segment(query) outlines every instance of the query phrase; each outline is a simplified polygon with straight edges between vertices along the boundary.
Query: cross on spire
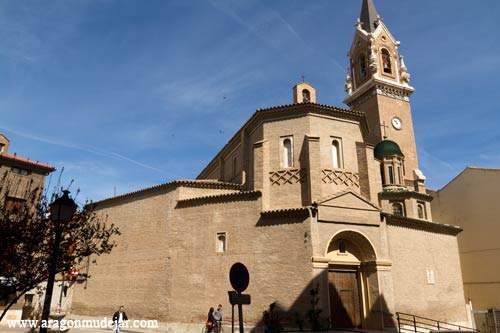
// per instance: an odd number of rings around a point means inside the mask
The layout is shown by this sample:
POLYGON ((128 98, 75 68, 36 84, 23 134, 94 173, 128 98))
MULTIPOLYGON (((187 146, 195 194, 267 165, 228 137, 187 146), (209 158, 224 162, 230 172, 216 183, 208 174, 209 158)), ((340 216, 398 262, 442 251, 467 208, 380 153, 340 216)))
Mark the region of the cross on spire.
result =
POLYGON ((304 83, 305 81, 305 76, 303 75, 301 75, 302 82, 304 83))

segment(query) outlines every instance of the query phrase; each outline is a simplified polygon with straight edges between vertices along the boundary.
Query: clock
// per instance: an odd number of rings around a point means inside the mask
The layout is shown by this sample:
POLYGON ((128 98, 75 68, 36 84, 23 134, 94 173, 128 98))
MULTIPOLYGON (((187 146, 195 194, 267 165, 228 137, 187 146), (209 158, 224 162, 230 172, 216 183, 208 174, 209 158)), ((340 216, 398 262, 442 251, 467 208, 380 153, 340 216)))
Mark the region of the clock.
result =
POLYGON ((393 127, 397 130, 401 130, 402 126, 402 122, 400 118, 396 117, 392 118, 391 122, 393 127))

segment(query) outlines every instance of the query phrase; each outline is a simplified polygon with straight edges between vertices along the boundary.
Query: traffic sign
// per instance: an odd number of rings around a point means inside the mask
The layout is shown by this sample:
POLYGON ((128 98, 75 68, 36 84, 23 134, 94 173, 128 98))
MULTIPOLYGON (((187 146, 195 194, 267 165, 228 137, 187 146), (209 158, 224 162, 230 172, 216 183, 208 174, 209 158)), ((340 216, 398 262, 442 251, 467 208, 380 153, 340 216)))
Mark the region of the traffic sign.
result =
POLYGON ((239 305, 239 304, 243 305, 247 305, 251 304, 251 298, 249 294, 241 294, 234 291, 230 291, 228 292, 229 296, 229 300, 231 305, 239 305))
POLYGON ((247 289, 247 288, 249 284, 249 273, 246 267, 246 266, 241 263, 237 263, 233 264, 230 270, 230 282, 233 288, 239 293, 240 293, 247 289))

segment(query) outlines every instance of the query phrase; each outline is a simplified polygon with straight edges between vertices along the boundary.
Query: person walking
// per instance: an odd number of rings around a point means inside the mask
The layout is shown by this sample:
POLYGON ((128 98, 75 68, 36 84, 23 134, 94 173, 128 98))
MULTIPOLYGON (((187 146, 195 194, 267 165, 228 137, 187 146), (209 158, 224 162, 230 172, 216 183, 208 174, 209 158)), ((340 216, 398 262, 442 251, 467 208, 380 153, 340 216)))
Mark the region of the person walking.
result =
POLYGON ((122 306, 120 306, 118 310, 113 314, 113 318, 114 332, 116 333, 120 333, 121 326, 122 326, 124 322, 128 320, 128 318, 125 312, 124 311, 124 307, 122 306))
POLYGON ((206 332, 208 333, 212 333, 214 329, 215 325, 214 310, 214 309, 212 306, 209 310, 206 323, 206 332))
POLYGON ((215 322, 215 333, 220 333, 221 331, 221 329, 223 317, 222 305, 220 303, 217 308, 214 312, 213 315, 215 322))

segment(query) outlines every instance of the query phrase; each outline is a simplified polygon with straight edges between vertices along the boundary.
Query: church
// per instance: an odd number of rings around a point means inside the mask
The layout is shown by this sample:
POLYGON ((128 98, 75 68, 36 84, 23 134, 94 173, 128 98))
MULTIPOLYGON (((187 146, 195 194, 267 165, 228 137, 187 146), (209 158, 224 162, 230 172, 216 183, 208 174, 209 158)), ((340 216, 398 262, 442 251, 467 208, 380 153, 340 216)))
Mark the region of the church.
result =
POLYGON ((253 300, 244 310, 246 327, 263 327, 263 312, 276 302, 286 326, 292 327, 301 320, 307 323, 306 314, 311 308, 311 290, 317 290, 317 304, 322 321, 335 328, 359 328, 375 330, 391 330, 396 326, 396 313, 401 312, 470 326, 464 296, 457 240, 460 228, 433 220, 424 174, 420 171, 412 119, 410 74, 399 51, 399 43, 379 15, 372 0, 364 0, 349 54, 349 73, 346 78, 345 108, 321 104, 320 93, 309 82, 301 82, 292 88, 291 103, 257 110, 202 170, 196 179, 174 181, 96 202, 97 214, 118 226, 123 234, 117 238, 117 246, 110 255, 90 259, 85 270, 90 278, 72 290, 72 316, 110 316, 119 305, 124 305, 129 318, 158 319, 169 332, 200 332, 209 307, 222 303, 227 317, 231 313, 227 291, 232 290, 228 277, 230 266, 238 261, 246 265, 250 274, 250 284, 246 292, 253 300))

